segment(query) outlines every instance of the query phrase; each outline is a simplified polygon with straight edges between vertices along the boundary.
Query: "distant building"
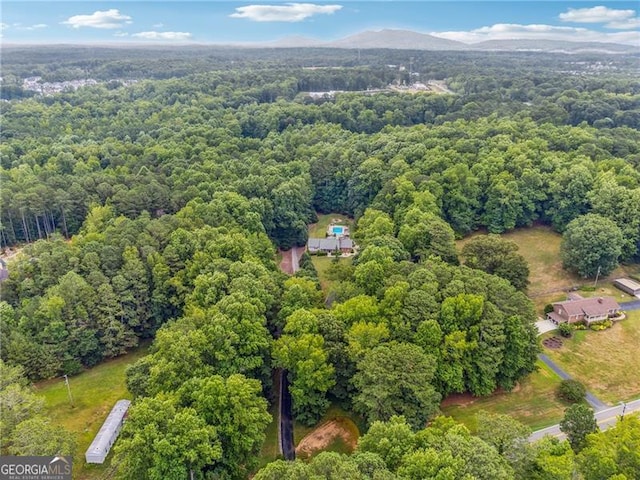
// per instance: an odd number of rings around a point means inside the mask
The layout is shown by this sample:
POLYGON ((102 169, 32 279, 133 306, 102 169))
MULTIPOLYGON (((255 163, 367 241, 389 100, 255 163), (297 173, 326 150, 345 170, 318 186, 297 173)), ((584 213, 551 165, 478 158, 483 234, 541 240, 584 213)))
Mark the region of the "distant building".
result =
POLYGON ((640 283, 630 279, 624 278, 614 280, 613 284, 621 290, 634 296, 640 296, 640 283))
POLYGON ((342 237, 331 237, 327 238, 309 238, 307 245, 307 248, 310 253, 324 252, 330 254, 338 250, 344 253, 352 253, 354 245, 353 242, 350 238, 342 237))
POLYGON ((116 440, 122 427, 127 412, 131 402, 128 400, 119 400, 115 405, 111 411, 91 444, 85 453, 86 463, 102 464, 106 458, 112 446, 116 440))
POLYGON ((557 324, 564 323, 573 323, 584 322, 588 324, 593 322, 605 320, 610 317, 614 316, 620 310, 620 306, 613 297, 596 297, 590 298, 576 299, 553 303, 554 310, 547 314, 547 318, 557 324))

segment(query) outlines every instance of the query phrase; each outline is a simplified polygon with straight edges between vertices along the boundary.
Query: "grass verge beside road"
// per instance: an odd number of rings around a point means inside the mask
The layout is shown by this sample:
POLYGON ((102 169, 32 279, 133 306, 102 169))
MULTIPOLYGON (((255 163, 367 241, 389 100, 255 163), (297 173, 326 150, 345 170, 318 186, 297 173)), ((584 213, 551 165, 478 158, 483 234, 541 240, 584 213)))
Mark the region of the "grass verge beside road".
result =
MULTIPOLYGON (((279 410, 279 399, 277 395, 269 409, 272 419, 265 432, 266 437, 260 453, 259 464, 259 469, 278 458, 282 458, 278 443, 279 439, 278 434, 279 410)), ((275 374, 273 376, 273 392, 280 392, 280 380, 279 375, 275 374)))
POLYGON ((561 381, 559 377, 540 361, 536 363, 538 369, 520 382, 518 386, 511 392, 498 392, 489 397, 477 398, 467 394, 461 395, 453 395, 444 400, 441 410, 444 414, 467 426, 473 432, 477 429, 476 414, 482 410, 493 413, 507 414, 535 430, 558 423, 563 417, 564 409, 569 405, 556 398, 556 390, 561 381))

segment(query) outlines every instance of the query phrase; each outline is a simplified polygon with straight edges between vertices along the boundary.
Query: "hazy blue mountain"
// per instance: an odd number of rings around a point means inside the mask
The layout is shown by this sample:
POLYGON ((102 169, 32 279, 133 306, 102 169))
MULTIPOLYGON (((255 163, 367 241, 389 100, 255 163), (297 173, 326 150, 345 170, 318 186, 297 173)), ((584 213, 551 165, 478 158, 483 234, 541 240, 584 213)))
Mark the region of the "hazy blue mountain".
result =
POLYGON ((427 50, 460 50, 469 49, 465 43, 440 38, 426 34, 403 30, 396 30, 386 29, 379 31, 366 31, 324 44, 325 47, 370 49, 375 48, 404 49, 427 50))
POLYGON ((491 40, 469 45, 470 49, 477 50, 497 50, 512 51, 516 50, 529 51, 561 52, 578 53, 592 52, 611 53, 634 53, 638 51, 636 46, 626 45, 611 43, 585 42, 574 42, 547 40, 491 40))

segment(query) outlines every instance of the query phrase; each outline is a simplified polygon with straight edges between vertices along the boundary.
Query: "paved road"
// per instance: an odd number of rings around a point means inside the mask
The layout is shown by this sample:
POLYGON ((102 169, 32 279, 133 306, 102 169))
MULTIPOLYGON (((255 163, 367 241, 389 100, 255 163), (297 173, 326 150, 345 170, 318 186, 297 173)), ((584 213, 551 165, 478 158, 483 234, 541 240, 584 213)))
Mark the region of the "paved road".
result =
POLYGON ((292 400, 288 388, 287 370, 281 370, 280 377, 280 428, 281 450, 285 460, 295 460, 295 449, 293 433, 292 400))
MULTIPOLYGON (((638 399, 633 401, 603 410, 596 412, 595 415, 596 420, 601 430, 604 430, 614 425, 618 421, 619 421, 622 415, 626 415, 635 412, 640 411, 640 399, 638 399)), ((529 438, 530 442, 536 441, 542 438, 546 435, 554 436, 562 440, 567 436, 560 431, 559 425, 553 425, 553 426, 533 432, 529 438)))
MULTIPOLYGON (((295 447, 293 430, 292 399, 288 387, 289 386, 287 376, 288 372, 285 370, 280 370, 279 415, 279 434, 280 450, 285 460, 295 460, 295 447)), ((288 253, 291 257, 291 269, 293 274, 299 270, 299 256, 297 247, 293 247, 288 253)))
MULTIPOLYGON (((545 354, 539 354, 538 358, 548 366, 559 376, 564 380, 567 380, 573 378, 563 370, 545 354)), ((587 401, 596 412, 607 409, 609 405, 607 405, 596 397, 590 392, 586 392, 585 398, 587 401)))
POLYGON ((620 303, 620 305, 621 309, 627 311, 632 310, 636 310, 640 309, 640 300, 635 300, 633 301, 620 303))

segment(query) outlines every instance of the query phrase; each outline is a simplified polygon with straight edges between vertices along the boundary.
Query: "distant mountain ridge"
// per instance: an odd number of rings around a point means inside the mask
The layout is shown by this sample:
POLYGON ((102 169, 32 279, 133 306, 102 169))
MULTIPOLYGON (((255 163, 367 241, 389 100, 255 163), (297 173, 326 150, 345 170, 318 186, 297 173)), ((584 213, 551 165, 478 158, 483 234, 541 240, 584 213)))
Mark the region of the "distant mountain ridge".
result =
POLYGON ((461 42, 445 39, 426 34, 411 31, 386 29, 379 31, 367 31, 352 35, 336 41, 330 42, 324 45, 325 47, 375 49, 381 48, 400 49, 431 50, 459 50, 468 49, 467 45, 461 42))
POLYGON ((619 53, 634 53, 639 52, 637 48, 633 46, 613 43, 587 42, 571 42, 548 40, 490 40, 470 45, 475 50, 498 50, 521 51, 539 51, 579 53, 588 52, 619 53))
POLYGON ((447 51, 446 50, 464 51, 530 51, 580 53, 638 53, 637 46, 612 43, 560 41, 550 40, 526 40, 521 39, 505 40, 491 40, 472 44, 468 44, 458 41, 446 39, 427 34, 405 30, 384 29, 377 31, 365 31, 333 41, 327 42, 300 36, 282 38, 277 41, 251 45, 274 48, 301 48, 308 47, 331 48, 360 49, 387 49, 447 51))

